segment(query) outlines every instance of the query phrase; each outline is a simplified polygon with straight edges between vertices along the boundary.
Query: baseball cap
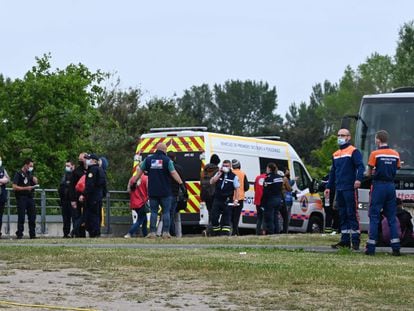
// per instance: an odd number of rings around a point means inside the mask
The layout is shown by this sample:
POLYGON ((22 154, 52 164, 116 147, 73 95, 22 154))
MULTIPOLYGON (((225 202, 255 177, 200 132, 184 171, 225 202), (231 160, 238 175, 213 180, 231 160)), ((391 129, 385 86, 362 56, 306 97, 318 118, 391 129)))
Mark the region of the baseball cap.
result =
POLYGON ((99 158, 96 154, 92 153, 88 154, 86 154, 84 158, 87 159, 93 159, 98 161, 99 159, 99 158))

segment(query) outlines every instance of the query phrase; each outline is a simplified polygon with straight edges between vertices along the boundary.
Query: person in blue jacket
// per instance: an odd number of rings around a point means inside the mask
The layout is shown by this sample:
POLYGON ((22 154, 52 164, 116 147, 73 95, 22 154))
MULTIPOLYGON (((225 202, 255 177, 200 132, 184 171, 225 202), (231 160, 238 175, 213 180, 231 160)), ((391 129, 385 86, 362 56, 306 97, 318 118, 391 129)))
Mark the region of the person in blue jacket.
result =
POLYGON ((359 222, 357 212, 357 190, 361 185, 363 179, 365 168, 362 159, 361 152, 355 147, 351 145, 351 135, 349 129, 340 129, 337 133, 339 149, 333 153, 332 162, 328 183, 325 192, 325 197, 329 197, 330 193, 330 189, 336 188, 336 197, 337 207, 339 211, 341 238, 339 243, 332 245, 332 248, 340 248, 342 247, 351 248, 351 240, 352 242, 352 249, 359 250, 360 242, 360 233, 359 222))

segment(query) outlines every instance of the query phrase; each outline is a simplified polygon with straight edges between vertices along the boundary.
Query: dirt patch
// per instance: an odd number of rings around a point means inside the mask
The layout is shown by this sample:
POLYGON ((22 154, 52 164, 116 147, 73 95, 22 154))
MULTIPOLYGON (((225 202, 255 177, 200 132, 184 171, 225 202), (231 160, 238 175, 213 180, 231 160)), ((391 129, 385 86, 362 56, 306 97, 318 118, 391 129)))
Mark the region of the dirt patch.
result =
POLYGON ((112 275, 103 275, 98 271, 87 271, 79 269, 35 270, 9 269, 6 263, 0 261, 0 309, 11 310, 33 310, 36 304, 36 310, 51 310, 46 306, 64 307, 68 310, 79 308, 94 310, 202 310, 235 310, 240 308, 228 303, 226 296, 214 291, 214 286, 207 284, 200 284, 195 280, 171 280, 157 276, 155 280, 149 275, 137 272, 126 280, 122 276, 118 279, 112 275), (24 306, 10 305, 5 302, 11 302, 28 305, 24 306))

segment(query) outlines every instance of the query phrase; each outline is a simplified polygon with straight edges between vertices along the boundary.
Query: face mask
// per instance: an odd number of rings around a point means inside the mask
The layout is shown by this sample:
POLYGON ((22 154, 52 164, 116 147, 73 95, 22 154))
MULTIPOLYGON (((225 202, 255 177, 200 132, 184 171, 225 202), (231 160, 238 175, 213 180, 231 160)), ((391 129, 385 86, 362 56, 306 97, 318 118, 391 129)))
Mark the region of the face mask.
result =
POLYGON ((0 168, 2 165, 2 161, 0 159, 0 168))
POLYGON ((89 166, 93 163, 92 162, 91 159, 87 159, 86 161, 86 165, 89 166))
POLYGON ((338 145, 341 146, 347 143, 346 139, 344 138, 338 138, 337 141, 338 145))
POLYGON ((71 172, 72 171, 70 167, 65 167, 65 172, 71 172))
POLYGON ((28 170, 28 172, 32 172, 34 168, 33 167, 29 167, 28 170))
POLYGON ((225 173, 228 173, 230 170, 230 168, 228 167, 222 167, 222 171, 225 173))

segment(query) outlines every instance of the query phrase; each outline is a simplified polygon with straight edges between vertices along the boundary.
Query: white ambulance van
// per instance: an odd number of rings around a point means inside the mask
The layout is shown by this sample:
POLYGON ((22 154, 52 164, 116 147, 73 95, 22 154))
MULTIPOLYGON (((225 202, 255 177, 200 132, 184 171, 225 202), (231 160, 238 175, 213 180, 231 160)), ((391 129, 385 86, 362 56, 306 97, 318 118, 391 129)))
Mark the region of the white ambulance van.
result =
POLYGON ((239 224, 239 228, 246 228, 255 229, 257 216, 256 209, 254 202, 254 183, 256 176, 264 172, 268 162, 275 162, 279 170, 283 171, 288 168, 291 174, 291 178, 296 181, 294 186, 295 192, 289 228, 290 231, 299 232, 323 232, 325 214, 319 194, 314 192, 314 183, 300 158, 291 145, 285 142, 256 138, 212 133, 201 127, 194 128, 171 128, 151 129, 149 133, 141 135, 134 159, 134 173, 136 167, 145 157, 155 152, 156 145, 160 142, 165 143, 168 147, 167 151, 174 151, 177 156, 177 163, 183 167, 189 198, 186 210, 182 212, 181 218, 183 225, 197 225, 206 226, 208 222, 208 214, 204 204, 200 198, 200 174, 213 153, 220 157, 221 161, 226 160, 238 159, 241 164, 241 168, 246 174, 251 188, 246 193, 246 197, 239 224))

